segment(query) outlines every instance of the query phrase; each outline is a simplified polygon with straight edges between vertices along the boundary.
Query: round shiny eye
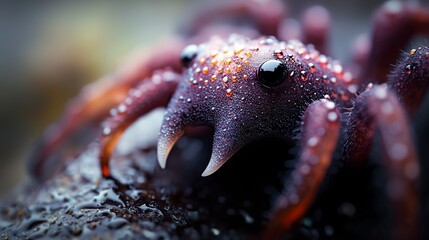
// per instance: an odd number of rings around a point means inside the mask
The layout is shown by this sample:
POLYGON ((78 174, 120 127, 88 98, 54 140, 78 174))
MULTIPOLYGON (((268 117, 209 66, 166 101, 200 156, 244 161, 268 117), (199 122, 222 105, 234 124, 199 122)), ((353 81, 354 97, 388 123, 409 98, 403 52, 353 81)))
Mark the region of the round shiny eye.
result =
POLYGON ((196 57, 199 51, 198 46, 193 44, 191 45, 189 45, 183 49, 180 55, 180 59, 184 67, 185 65, 185 67, 189 66, 190 62, 196 57))
POLYGON ((275 87, 281 85, 286 79, 287 70, 285 64, 277 60, 268 60, 263 63, 260 66, 258 70, 257 76, 259 80, 264 86, 271 87, 275 87))

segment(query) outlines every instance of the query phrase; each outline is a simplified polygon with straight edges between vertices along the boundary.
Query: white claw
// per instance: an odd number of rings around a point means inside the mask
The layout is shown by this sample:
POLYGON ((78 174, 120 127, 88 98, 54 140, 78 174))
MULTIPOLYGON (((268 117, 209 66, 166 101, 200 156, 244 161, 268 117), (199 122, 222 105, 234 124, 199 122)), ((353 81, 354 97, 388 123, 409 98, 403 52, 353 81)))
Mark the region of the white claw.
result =
POLYGON ((166 166, 167 159, 170 152, 176 142, 183 136, 184 132, 185 131, 180 131, 175 134, 171 136, 161 136, 158 141, 157 154, 158 152, 158 161, 161 168, 164 169, 166 166))
POLYGON ((206 168, 202 174, 201 176, 204 177, 208 176, 216 172, 227 160, 228 159, 217 159, 217 158, 212 156, 206 168))

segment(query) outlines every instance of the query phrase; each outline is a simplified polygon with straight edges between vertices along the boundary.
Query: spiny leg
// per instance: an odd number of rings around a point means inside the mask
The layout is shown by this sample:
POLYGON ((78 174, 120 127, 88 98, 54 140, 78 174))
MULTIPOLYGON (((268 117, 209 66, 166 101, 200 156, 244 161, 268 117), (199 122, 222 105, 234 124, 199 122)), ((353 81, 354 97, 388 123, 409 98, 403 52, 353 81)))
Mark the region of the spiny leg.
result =
POLYGON ((117 108, 112 110, 110 118, 103 123, 103 133, 100 139, 100 163, 103 177, 110 177, 109 161, 118 140, 119 140, 126 128, 143 115, 158 107, 166 106, 174 92, 181 77, 182 76, 170 71, 165 71, 163 72, 157 72, 148 80, 143 82, 138 86, 130 91, 129 96, 117 108))
POLYGON ((149 54, 141 52, 132 57, 127 61, 113 74, 107 76, 83 88, 79 95, 70 101, 60 120, 48 128, 43 135, 29 162, 29 169, 32 175, 38 179, 43 179, 47 177, 45 172, 50 172, 48 164, 46 162, 56 150, 66 143, 71 136, 78 134, 80 129, 89 124, 99 122, 108 115, 110 109, 117 105, 127 97, 128 91, 141 81, 150 76, 155 70, 170 67, 179 72, 181 71, 181 65, 179 57, 170 57, 179 55, 185 43, 178 39, 173 39, 161 43, 157 50, 149 54))
POLYGON ((351 112, 346 145, 346 152, 353 161, 362 161, 370 150, 371 144, 375 129, 379 129, 383 151, 383 159, 382 164, 386 172, 387 178, 387 196, 391 203, 393 214, 393 230, 392 235, 393 239, 416 239, 417 231, 417 212, 418 206, 417 181, 419 174, 419 165, 405 112, 402 107, 395 94, 385 85, 370 87, 362 94, 357 98, 354 109, 351 112))
POLYGON ((429 47, 420 47, 416 49, 412 49, 409 53, 404 53, 404 54, 399 62, 394 68, 388 79, 388 86, 395 92, 407 111, 412 115, 417 111, 429 87, 429 47))
MULTIPOLYGON (((429 10, 421 6, 415 2, 388 1, 382 5, 374 15, 373 24, 373 28, 369 42, 369 47, 356 46, 357 48, 366 49, 366 53, 358 52, 355 53, 361 56, 355 56, 363 65, 358 72, 361 83, 366 84, 372 82, 377 82, 381 83, 386 82, 388 73, 398 57, 405 46, 412 38, 420 34, 429 36, 429 10)), ((364 41, 360 41, 359 44, 368 44, 364 41)))
POLYGON ((292 172, 291 179, 287 184, 284 191, 278 200, 273 210, 273 216, 266 229, 263 236, 266 239, 278 239, 287 230, 291 228, 293 224, 303 216, 312 203, 324 178, 331 161, 332 156, 337 143, 340 128, 339 113, 333 102, 326 100, 321 100, 311 104, 304 114, 303 118, 302 135, 301 141, 302 147, 302 152, 295 170, 292 172))

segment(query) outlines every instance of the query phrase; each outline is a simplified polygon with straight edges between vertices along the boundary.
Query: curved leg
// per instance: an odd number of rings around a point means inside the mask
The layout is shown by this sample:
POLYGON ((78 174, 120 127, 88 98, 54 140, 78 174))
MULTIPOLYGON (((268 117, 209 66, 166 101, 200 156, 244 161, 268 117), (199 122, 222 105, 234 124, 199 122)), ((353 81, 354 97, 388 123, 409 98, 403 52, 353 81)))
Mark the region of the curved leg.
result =
POLYGON ((275 0, 260 1, 254 0, 238 0, 236 1, 226 1, 204 2, 204 5, 200 5, 198 9, 193 9, 195 12, 184 25, 182 31, 189 36, 196 35, 206 28, 211 26, 214 24, 219 23, 219 19, 225 19, 234 23, 234 21, 240 24, 244 24, 253 23, 255 27, 261 34, 277 36, 279 25, 285 14, 285 7, 283 1, 275 0))
POLYGON ((182 71, 179 57, 170 57, 179 55, 185 43, 178 39, 173 39, 162 43, 150 54, 142 52, 132 57, 121 66, 115 73, 105 77, 85 87, 78 96, 71 100, 61 118, 58 122, 46 129, 30 159, 29 164, 29 169, 31 174, 38 179, 45 178, 44 173, 50 171, 45 169, 44 163, 60 146, 64 145, 71 136, 82 133, 78 131, 88 124, 100 122, 103 118, 107 117, 110 109, 120 103, 127 95, 129 90, 142 80, 149 77, 155 70, 170 67, 178 72, 182 71))
POLYGON ((324 7, 320 6, 314 6, 307 9, 304 13, 301 18, 301 22, 303 27, 303 42, 309 44, 313 44, 317 50, 324 54, 327 54, 329 50, 328 47, 330 28, 331 23, 330 22, 330 15, 328 11, 324 7))
MULTIPOLYGON (((374 16, 372 35, 370 41, 370 46, 366 48, 367 52, 363 56, 355 57, 360 60, 364 59, 362 69, 358 70, 359 78, 362 84, 367 84, 371 82, 378 83, 386 82, 392 64, 394 64, 401 52, 401 51, 410 40, 418 34, 429 35, 429 10, 419 5, 415 2, 411 3, 399 1, 387 1, 384 5, 380 7, 374 16)), ((360 51, 359 55, 363 55, 360 51)))
POLYGON ((170 71, 165 71, 160 73, 156 72, 149 80, 143 82, 134 89, 131 90, 127 98, 116 108, 111 110, 111 117, 106 120, 103 124, 103 133, 100 139, 100 164, 103 177, 110 177, 109 160, 117 142, 120 138, 127 127, 135 121, 141 116, 158 107, 166 106, 171 98, 181 77, 182 76, 170 71))
POLYGON ((375 129, 379 129, 383 151, 383 159, 382 164, 386 172, 387 178, 387 196, 392 205, 393 217, 393 239, 417 239, 417 213, 418 205, 417 182, 419 174, 419 164, 405 113, 395 94, 389 90, 386 84, 378 86, 370 87, 363 94, 358 97, 354 108, 351 112, 346 145, 346 152, 352 161, 362 161, 366 156, 370 149, 375 129))
POLYGON ((284 232, 289 229, 296 221, 300 219, 311 205, 325 176, 325 174, 330 164, 333 152, 336 146, 340 128, 339 113, 333 102, 326 100, 323 100, 312 103, 304 114, 303 120, 301 144, 303 148, 298 164, 292 173, 290 182, 288 182, 282 195, 278 200, 273 210, 273 215, 263 236, 266 239, 279 239, 284 232))
POLYGON ((330 14, 324 7, 320 6, 314 6, 305 10, 301 16, 300 21, 292 18, 288 18, 281 21, 278 32, 278 38, 285 41, 293 39, 299 40, 306 44, 312 44, 319 51, 324 54, 328 54, 328 47, 330 28, 330 14))

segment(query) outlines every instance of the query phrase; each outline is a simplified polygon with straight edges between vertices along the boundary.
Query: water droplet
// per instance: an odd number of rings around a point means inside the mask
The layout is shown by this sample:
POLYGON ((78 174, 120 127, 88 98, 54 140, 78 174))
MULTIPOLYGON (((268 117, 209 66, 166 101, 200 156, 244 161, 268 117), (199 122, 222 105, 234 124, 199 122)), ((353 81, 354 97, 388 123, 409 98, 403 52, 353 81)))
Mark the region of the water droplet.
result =
POLYGON ((215 59, 212 59, 210 63, 212 65, 210 66, 215 66, 217 63, 217 59, 213 58, 215 59))
POLYGON ((316 69, 314 64, 312 63, 308 63, 308 66, 310 70, 310 72, 314 73, 316 69))
POLYGON ((144 204, 139 207, 143 212, 148 213, 152 213, 156 214, 157 217, 163 217, 164 215, 161 210, 155 207, 152 207, 145 204, 144 204))
POLYGON ((405 68, 406 72, 408 75, 412 73, 412 66, 410 65, 406 65, 405 68))
POLYGON ((322 78, 322 79, 325 84, 329 83, 328 76, 327 75, 323 75, 322 78))
POLYGON ((240 210, 240 214, 244 217, 245 222, 248 224, 253 224, 254 222, 254 218, 247 212, 243 210, 240 210))
POLYGON ((343 70, 342 66, 337 62, 334 62, 333 69, 333 71, 337 74, 341 74, 343 70))
POLYGON ((318 59, 318 61, 322 64, 327 64, 328 60, 328 58, 324 55, 320 55, 318 59))
POLYGON ((133 101, 130 97, 127 97, 124 101, 125 104, 127 105, 131 105, 133 101))
POLYGON ((128 220, 127 220, 123 218, 115 218, 111 220, 110 220, 107 226, 110 229, 119 229, 123 227, 129 223, 128 220))
POLYGON ((319 139, 316 137, 311 137, 311 138, 307 140, 307 145, 311 147, 312 147, 316 146, 319 142, 319 139))
POLYGON ((387 91, 387 87, 386 85, 382 85, 378 87, 374 90, 375 97, 381 100, 386 98, 388 93, 387 91))
POLYGON ((308 79, 308 75, 306 71, 302 71, 300 72, 301 76, 301 80, 303 81, 307 81, 308 79))
POLYGON ((343 79, 345 83, 349 83, 353 80, 353 76, 352 73, 348 72, 345 72, 343 75, 343 79))
POLYGON ((127 108, 124 104, 120 104, 118 107, 118 111, 121 113, 124 113, 127 109, 127 108))
POLYGON ((244 46, 243 46, 239 44, 238 43, 235 47, 234 52, 236 54, 238 54, 244 50, 244 46))
POLYGON ((222 78, 222 82, 227 83, 228 81, 228 77, 226 76, 222 78))
POLYGON ((353 84, 353 85, 348 86, 347 90, 351 93, 355 94, 356 93, 358 89, 356 85, 353 84))
POLYGON ((327 116, 328 120, 332 122, 336 121, 338 118, 338 114, 335 112, 329 112, 327 116))
POLYGON ((325 107, 330 110, 333 110, 335 107, 335 103, 331 101, 326 101, 325 103, 325 107))
POLYGON ((214 228, 211 229, 211 230, 213 234, 213 235, 217 236, 221 233, 220 232, 218 229, 214 228))
POLYGON ((262 40, 260 42, 261 45, 271 45, 275 43, 276 41, 277 40, 273 37, 267 37, 262 40))
POLYGON ((186 100, 189 104, 191 102, 191 98, 187 98, 186 100))
POLYGON ((202 70, 202 72, 205 76, 207 74, 209 69, 207 68, 209 67, 204 67, 202 70))
POLYGON ((106 127, 104 128, 103 129, 103 135, 109 135, 111 132, 111 128, 107 127, 106 127))
POLYGON ((275 51, 273 52, 275 57, 278 57, 276 58, 280 59, 284 57, 283 51, 280 49, 275 49, 277 50, 273 50, 275 51))
POLYGON ((77 236, 81 235, 83 229, 81 225, 79 224, 75 223, 70 225, 69 224, 68 229, 70 233, 71 234, 75 236, 77 236))
POLYGON ((298 54, 301 55, 302 55, 306 53, 306 49, 304 47, 300 47, 297 51, 298 54))
POLYGON ((110 108, 110 114, 111 116, 115 116, 119 113, 118 112, 116 108, 112 108, 111 110, 110 108))

